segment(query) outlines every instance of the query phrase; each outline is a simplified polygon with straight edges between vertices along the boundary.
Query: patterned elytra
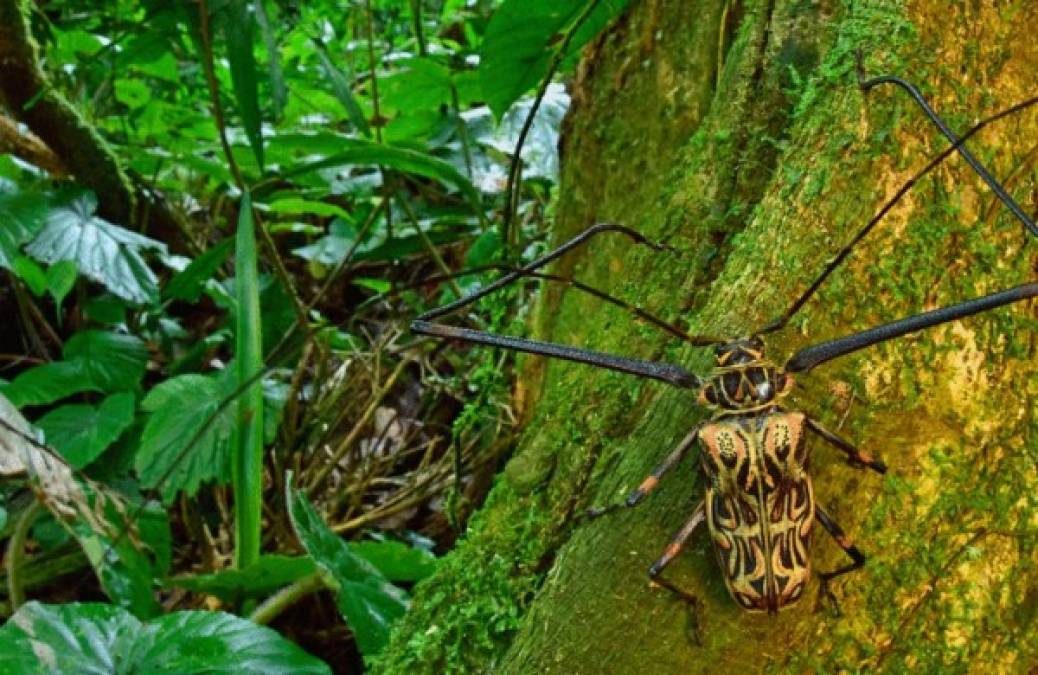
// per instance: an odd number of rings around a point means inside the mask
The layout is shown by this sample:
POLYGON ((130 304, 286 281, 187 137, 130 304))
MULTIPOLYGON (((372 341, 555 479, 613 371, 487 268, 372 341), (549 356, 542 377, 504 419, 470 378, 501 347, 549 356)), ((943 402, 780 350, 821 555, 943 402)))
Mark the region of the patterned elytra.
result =
POLYGON ((699 437, 704 450, 701 454, 702 468, 707 480, 705 499, 706 519, 715 551, 729 591, 734 600, 747 610, 773 612, 800 599, 810 575, 810 538, 814 517, 815 500, 808 472, 809 456, 804 434, 805 414, 787 411, 775 406, 773 410, 725 416, 703 425, 699 437))

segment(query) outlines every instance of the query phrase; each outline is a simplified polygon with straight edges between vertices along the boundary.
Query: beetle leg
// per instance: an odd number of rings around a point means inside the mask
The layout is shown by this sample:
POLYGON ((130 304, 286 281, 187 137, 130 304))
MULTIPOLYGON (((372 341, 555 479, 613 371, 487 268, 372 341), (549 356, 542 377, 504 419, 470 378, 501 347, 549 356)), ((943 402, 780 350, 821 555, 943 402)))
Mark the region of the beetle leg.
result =
POLYGON ((681 588, 662 576, 663 569, 672 562, 680 552, 687 540, 692 534, 705 520, 705 502, 700 502, 689 519, 676 534, 662 556, 650 567, 648 574, 652 584, 665 588, 687 604, 690 611, 690 618, 691 622, 690 633, 697 644, 703 644, 696 610, 699 604, 698 598, 693 594, 681 588))
POLYGON ((853 543, 838 524, 829 516, 821 506, 816 504, 815 511, 816 520, 823 526, 841 548, 845 551, 852 561, 839 568, 829 572, 818 572, 821 582, 820 593, 831 602, 839 614, 839 609, 837 601, 829 586, 832 579, 860 568, 864 565, 866 557, 853 543))
POLYGON ((662 582, 660 575, 665 567, 671 563, 681 551, 688 538, 705 521, 705 501, 700 501, 692 515, 675 535, 663 554, 650 568, 648 572, 649 578, 656 582, 683 596, 687 596, 685 592, 672 588, 667 584, 662 582))
POLYGON ((883 461, 873 457, 824 427, 814 419, 807 417, 807 425, 810 430, 817 434, 832 445, 846 454, 850 462, 865 466, 881 474, 886 473, 887 467, 883 461))
POLYGON ((592 519, 621 508, 631 508, 635 506, 657 487, 663 475, 675 466, 680 463, 697 438, 701 425, 696 425, 679 444, 671 454, 667 456, 639 486, 627 496, 624 502, 590 509, 585 513, 585 518, 592 519))

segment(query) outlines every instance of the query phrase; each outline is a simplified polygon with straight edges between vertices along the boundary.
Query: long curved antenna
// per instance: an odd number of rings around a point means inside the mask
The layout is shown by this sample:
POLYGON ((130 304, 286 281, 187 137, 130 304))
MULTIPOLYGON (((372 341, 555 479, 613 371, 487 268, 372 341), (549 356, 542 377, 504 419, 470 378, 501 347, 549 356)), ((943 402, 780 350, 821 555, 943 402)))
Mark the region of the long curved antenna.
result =
MULTIPOLYGON (((837 254, 825 267, 823 271, 781 317, 771 322, 758 331, 758 335, 774 332, 786 326, 791 318, 802 308, 835 269, 839 267, 852 251, 911 189, 920 180, 951 155, 956 152, 972 158, 971 166, 976 160, 963 146, 965 142, 990 124, 1021 111, 1038 103, 1038 95, 1025 100, 982 120, 966 132, 961 137, 949 136, 954 143, 932 159, 919 171, 906 181, 855 236, 837 254)), ((1038 228, 1032 219, 1028 218, 1014 200, 1001 197, 1006 193, 995 180, 998 189, 994 191, 1032 233, 1038 234, 1038 228)), ((869 81, 862 80, 862 85, 872 81, 874 87, 882 77, 869 81)), ((982 178, 986 173, 988 179, 994 181, 985 170, 982 178)), ((932 110, 927 104, 924 110, 932 110)))
MULTIPOLYGON (((427 311, 417 316, 415 320, 426 321, 448 315, 524 277, 537 277, 532 272, 543 267, 570 251, 586 243, 596 235, 608 232, 618 232, 631 238, 635 243, 643 245, 660 252, 667 251, 675 252, 674 248, 650 240, 635 230, 615 223, 599 223, 588 228, 569 241, 535 260, 504 275, 487 286, 476 292, 442 306, 427 311)), ((567 279, 565 283, 570 283, 582 290, 630 311, 638 317, 662 328, 676 337, 694 346, 708 346, 724 342, 724 338, 719 337, 691 335, 640 308, 630 305, 603 292, 576 281, 567 279)), ((559 281, 561 277, 553 277, 559 281)))
POLYGON ((561 246, 530 263, 508 273, 479 291, 419 315, 411 324, 412 331, 417 334, 446 339, 458 339, 479 344, 563 359, 665 382, 683 388, 696 388, 702 383, 699 377, 677 365, 659 362, 645 361, 569 346, 496 334, 437 323, 430 320, 452 313, 521 278, 531 276, 564 281, 582 290, 628 310, 637 316, 696 346, 704 346, 722 342, 722 339, 690 335, 642 310, 575 280, 537 273, 535 271, 597 235, 606 232, 619 232, 629 237, 637 243, 646 245, 656 250, 667 250, 666 246, 652 242, 636 231, 618 224, 602 223, 592 226, 561 246))
POLYGON ((866 92, 881 84, 894 84, 905 90, 916 102, 935 126, 952 142, 954 148, 984 181, 1013 214, 1033 235, 1038 236, 1038 227, 1001 185, 963 144, 964 139, 960 139, 939 116, 914 85, 899 77, 889 75, 863 80, 859 71, 859 84, 862 90, 866 92))
POLYGON ((492 334, 480 331, 418 320, 414 320, 411 325, 413 333, 440 338, 465 340, 469 342, 567 360, 665 382, 681 388, 695 389, 703 383, 700 378, 679 366, 667 363, 632 359, 596 351, 528 339, 492 334))
POLYGON ((960 303, 919 314, 830 341, 817 344, 801 350, 788 360, 784 367, 787 372, 806 372, 827 361, 906 334, 1016 302, 1038 296, 1038 282, 1033 282, 960 303))

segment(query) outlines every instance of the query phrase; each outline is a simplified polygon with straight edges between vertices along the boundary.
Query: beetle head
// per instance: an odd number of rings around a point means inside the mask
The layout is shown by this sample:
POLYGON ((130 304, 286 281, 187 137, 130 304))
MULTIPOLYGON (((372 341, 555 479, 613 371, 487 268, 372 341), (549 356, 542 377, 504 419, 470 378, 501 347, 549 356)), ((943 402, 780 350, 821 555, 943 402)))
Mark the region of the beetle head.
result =
POLYGON ((700 402, 707 406, 735 410, 753 409, 766 405, 789 392, 793 383, 793 376, 782 372, 765 358, 765 346, 762 339, 756 336, 725 342, 715 347, 716 363, 715 370, 700 392, 700 402))

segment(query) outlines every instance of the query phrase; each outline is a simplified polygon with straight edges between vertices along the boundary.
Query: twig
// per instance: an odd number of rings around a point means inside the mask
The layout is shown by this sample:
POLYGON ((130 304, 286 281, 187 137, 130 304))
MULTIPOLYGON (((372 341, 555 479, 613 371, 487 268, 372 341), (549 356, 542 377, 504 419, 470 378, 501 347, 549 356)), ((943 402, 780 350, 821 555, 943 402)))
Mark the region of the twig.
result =
POLYGON ((433 243, 422 229, 416 215, 413 210, 407 202, 402 196, 397 195, 398 200, 410 219, 415 230, 418 236, 440 270, 445 277, 454 292, 459 299, 465 296, 453 275, 433 243))
POLYGON ((226 132, 226 126, 222 106, 219 99, 219 89, 215 74, 211 36, 209 26, 209 11, 207 0, 199 0, 199 30, 203 51, 202 60, 210 97, 211 104, 220 142, 235 181, 239 188, 244 188, 245 184, 239 167, 233 156, 226 132))
POLYGON ((502 229, 502 243, 507 248, 510 243, 511 228, 518 208, 521 164, 521 151, 540 105, 555 74, 565 57, 570 43, 576 32, 599 4, 599 0, 591 0, 576 19, 565 32, 554 53, 546 74, 542 81, 520 133, 512 157, 505 191, 507 200, 502 229))
POLYGON ((347 436, 337 447, 326 461, 308 487, 307 494, 311 496, 315 494, 338 463, 352 447, 354 442, 366 426, 384 398, 392 388, 410 361, 405 359, 400 362, 392 373, 375 393, 361 417, 355 424, 347 436))

